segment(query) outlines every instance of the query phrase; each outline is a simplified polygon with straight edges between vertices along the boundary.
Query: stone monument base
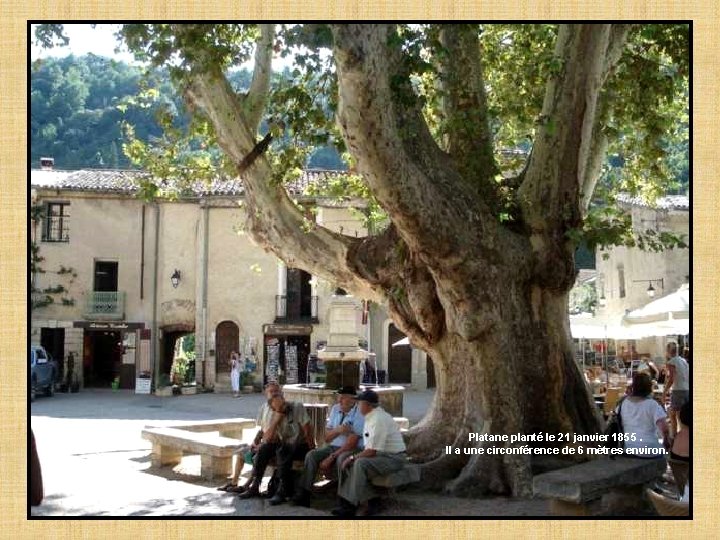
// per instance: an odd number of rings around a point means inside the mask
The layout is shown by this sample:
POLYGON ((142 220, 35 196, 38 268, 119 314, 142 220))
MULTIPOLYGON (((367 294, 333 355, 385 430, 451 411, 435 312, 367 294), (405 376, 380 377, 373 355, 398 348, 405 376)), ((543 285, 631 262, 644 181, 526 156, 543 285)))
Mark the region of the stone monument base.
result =
MULTIPOLYGON (((291 384, 283 386, 283 393, 288 401, 297 401, 308 404, 317 403, 323 403, 331 406, 337 402, 337 398, 336 389, 326 389, 324 384, 291 384)), ((404 417, 403 410, 404 387, 397 385, 359 385, 358 392, 365 390, 374 390, 378 395, 381 407, 390 414, 395 417, 404 417)))

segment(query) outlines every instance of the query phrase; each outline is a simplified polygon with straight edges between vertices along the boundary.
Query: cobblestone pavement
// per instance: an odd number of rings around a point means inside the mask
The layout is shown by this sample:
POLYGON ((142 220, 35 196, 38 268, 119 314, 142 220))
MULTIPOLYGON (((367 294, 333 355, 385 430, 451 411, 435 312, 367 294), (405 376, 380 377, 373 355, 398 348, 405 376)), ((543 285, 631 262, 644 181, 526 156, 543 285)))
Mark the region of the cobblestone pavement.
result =
MULTIPOLYGON (((36 440, 43 473, 45 496, 42 506, 31 508, 31 516, 158 516, 162 515, 223 516, 260 516, 268 518, 283 516, 330 518, 329 510, 335 503, 331 492, 321 497, 309 509, 288 504, 272 507, 263 499, 243 500, 215 489, 222 482, 207 482, 200 477, 200 460, 198 456, 186 456, 177 467, 150 468, 150 443, 140 438, 144 424, 170 425, 175 421, 200 420, 241 417, 254 418, 262 400, 260 393, 234 398, 228 394, 208 394, 164 398, 136 395, 128 391, 86 390, 77 394, 57 394, 52 398, 39 397, 31 406, 31 424, 36 440)), ((498 498, 478 500, 454 498, 426 492, 403 492, 383 511, 384 516, 538 516, 546 514, 546 503, 542 501, 498 498)), ((407 391, 405 397, 405 414, 413 425, 422 417, 432 398, 432 391, 407 391)), ((253 435, 246 430, 246 438, 253 435)))

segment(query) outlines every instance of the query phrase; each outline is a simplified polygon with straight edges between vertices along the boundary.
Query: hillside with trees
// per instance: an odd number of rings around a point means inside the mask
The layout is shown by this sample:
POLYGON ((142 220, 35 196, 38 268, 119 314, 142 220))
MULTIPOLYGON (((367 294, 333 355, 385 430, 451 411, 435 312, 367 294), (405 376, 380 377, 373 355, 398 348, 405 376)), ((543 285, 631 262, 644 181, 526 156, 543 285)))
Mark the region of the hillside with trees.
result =
MULTIPOLYGON (((147 72, 142 68, 95 55, 76 57, 71 55, 64 58, 49 58, 36 62, 31 70, 30 102, 31 106, 30 127, 31 167, 37 167, 41 156, 54 157, 56 168, 68 170, 83 168, 134 168, 133 163, 123 151, 123 144, 128 142, 123 130, 123 122, 133 127, 133 137, 149 143, 163 137, 162 115, 169 112, 180 129, 186 128, 188 121, 183 102, 173 87, 166 70, 154 69, 147 72)), ((311 168, 342 169, 346 168, 338 153, 332 147, 325 146, 318 148, 310 157, 307 164, 311 168)), ((252 74, 243 68, 235 71, 228 77, 231 83, 237 90, 248 89, 252 74)), ((287 72, 278 76, 290 76, 287 72)))

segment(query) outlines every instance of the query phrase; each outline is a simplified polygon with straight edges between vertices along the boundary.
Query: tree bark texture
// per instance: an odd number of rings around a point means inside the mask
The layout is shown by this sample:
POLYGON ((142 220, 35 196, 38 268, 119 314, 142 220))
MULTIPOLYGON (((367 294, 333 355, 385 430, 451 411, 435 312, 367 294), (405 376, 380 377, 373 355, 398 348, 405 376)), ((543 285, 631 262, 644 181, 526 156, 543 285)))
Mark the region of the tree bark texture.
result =
MULTIPOLYGON (((334 281, 359 296, 385 302, 396 325, 434 359, 437 381, 436 395, 424 419, 407 434, 409 453, 424 463, 424 483, 462 494, 502 493, 523 496, 531 494, 532 464, 528 457, 509 455, 445 455, 444 446, 469 447, 468 434, 597 433, 600 421, 573 355, 567 312, 568 292, 575 279, 573 248, 565 233, 581 223, 587 175, 597 169, 598 153, 603 147, 596 130, 598 94, 624 34, 608 25, 567 25, 560 28, 556 49, 559 69, 548 81, 542 123, 518 196, 522 222, 511 230, 496 219, 490 195, 483 195, 495 170, 491 156, 480 65, 469 74, 471 84, 464 88, 457 70, 479 60, 477 41, 466 28, 444 28, 441 42, 455 53, 447 65, 448 105, 451 118, 466 114, 481 126, 456 130, 447 153, 433 141, 411 87, 402 51, 390 41, 393 25, 332 25, 339 92, 338 121, 347 144, 375 197, 391 218, 391 226, 379 235, 362 239, 344 237, 318 227, 301 233, 303 217, 281 188, 269 185, 270 165, 262 155, 244 172, 251 235, 287 262, 334 281)), ((212 120, 222 147, 239 164, 256 143, 255 133, 223 76, 205 71, 197 74, 185 95, 212 120)))

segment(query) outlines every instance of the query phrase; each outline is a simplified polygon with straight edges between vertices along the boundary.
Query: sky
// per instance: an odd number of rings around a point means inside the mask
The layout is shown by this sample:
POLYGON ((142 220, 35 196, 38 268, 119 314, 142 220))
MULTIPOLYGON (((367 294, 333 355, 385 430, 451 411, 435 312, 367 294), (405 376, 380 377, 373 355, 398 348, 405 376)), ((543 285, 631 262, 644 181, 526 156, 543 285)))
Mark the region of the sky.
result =
MULTIPOLYGON (((119 28, 120 24, 99 24, 93 29, 90 24, 65 24, 65 34, 70 38, 69 46, 57 47, 49 49, 44 49, 31 44, 31 60, 50 57, 64 57, 72 53, 77 56, 81 56, 90 53, 100 56, 112 58, 129 63, 135 63, 133 55, 128 52, 126 47, 115 38, 114 34, 119 28), (120 46, 119 52, 114 50, 120 46)), ((33 35, 30 42, 34 41, 33 35)))
MULTIPOLYGON (((90 53, 100 56, 110 58, 130 64, 140 65, 122 42, 117 39, 114 34, 119 30, 121 24, 97 24, 94 29, 90 24, 64 24, 65 33, 69 39, 68 46, 46 49, 34 45, 34 33, 30 36, 31 46, 31 61, 49 57, 65 57, 69 55, 82 56, 90 53)), ((292 63, 291 57, 282 58, 276 55, 273 59, 272 65, 274 70, 279 71, 292 63)), ((240 67, 252 69, 254 63, 250 61, 240 67)))

